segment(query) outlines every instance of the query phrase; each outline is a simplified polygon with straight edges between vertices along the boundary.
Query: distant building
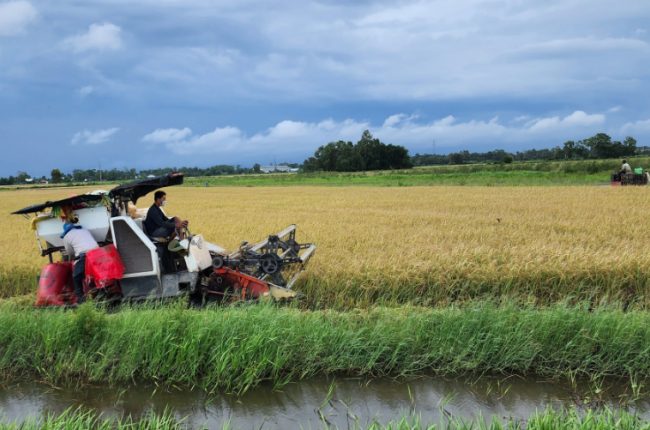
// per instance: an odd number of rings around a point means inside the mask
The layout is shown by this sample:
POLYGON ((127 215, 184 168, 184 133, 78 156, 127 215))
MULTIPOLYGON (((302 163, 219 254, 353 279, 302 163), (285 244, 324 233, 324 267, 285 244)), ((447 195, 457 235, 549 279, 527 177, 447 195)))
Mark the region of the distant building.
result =
POLYGON ((40 184, 48 184, 48 181, 44 179, 42 179, 41 181, 40 179, 40 184))
MULTIPOLYGON (((289 172, 293 170, 288 166, 280 165, 276 166, 261 166, 260 169, 262 172, 267 173, 275 171, 284 172, 289 172)), ((298 169, 294 170, 297 171, 297 170, 298 169)))

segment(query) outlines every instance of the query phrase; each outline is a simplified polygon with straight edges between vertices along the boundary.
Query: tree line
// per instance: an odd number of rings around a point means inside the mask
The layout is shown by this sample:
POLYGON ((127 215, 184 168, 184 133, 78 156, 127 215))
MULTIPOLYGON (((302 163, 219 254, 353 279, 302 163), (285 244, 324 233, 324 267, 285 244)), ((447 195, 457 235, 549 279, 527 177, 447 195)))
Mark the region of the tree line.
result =
POLYGON ((510 152, 500 149, 482 153, 478 152, 470 152, 466 150, 457 152, 453 152, 446 155, 432 154, 417 154, 410 159, 415 166, 454 164, 493 163, 503 162, 508 163, 515 161, 556 160, 600 159, 613 158, 619 158, 636 155, 650 155, 650 147, 644 146, 638 148, 636 139, 630 136, 626 137, 623 142, 613 141, 611 137, 604 133, 599 133, 591 137, 577 141, 570 140, 559 146, 548 149, 533 149, 522 151, 510 152))
MULTIPOLYGON (((466 150, 446 154, 416 154, 411 157, 404 146, 383 143, 366 129, 357 143, 340 141, 332 142, 318 148, 300 167, 303 172, 329 171, 345 172, 400 169, 406 169, 416 166, 456 164, 490 163, 543 160, 570 160, 596 158, 619 158, 635 155, 650 155, 650 146, 637 147, 637 140, 630 136, 626 137, 622 142, 613 140, 608 134, 600 133, 579 141, 567 141, 563 145, 548 149, 532 149, 523 151, 509 152, 501 149, 485 152, 470 152, 466 150)), ((52 170, 50 180, 55 183, 94 182, 103 181, 130 181, 151 175, 158 176, 176 171, 182 171, 188 177, 212 176, 261 173, 260 165, 256 163, 251 169, 238 165, 217 165, 205 168, 191 167, 170 167, 137 171, 133 168, 104 170, 92 169, 76 169, 71 173, 64 173, 57 169, 52 170)), ((16 176, 0 177, 0 185, 10 185, 23 184, 33 177, 23 171, 19 171, 16 176)), ((33 178, 34 182, 47 178, 43 176, 39 178, 33 178)), ((279 163, 293 167, 297 164, 279 163)))
MULTIPOLYGON (((182 172, 188 177, 227 175, 261 173, 260 165, 256 163, 252 168, 246 168, 239 165, 234 166, 230 165, 217 165, 206 168, 190 167, 169 167, 154 169, 145 169, 138 171, 133 168, 129 169, 125 168, 120 170, 115 168, 108 170, 88 169, 75 169, 70 173, 64 173, 57 169, 52 170, 49 180, 54 183, 92 182, 107 181, 132 181, 136 179, 141 179, 151 175, 158 176, 178 171, 182 172)), ((0 177, 0 185, 15 185, 28 183, 27 179, 32 179, 28 173, 20 171, 16 176, 9 176, 8 178, 0 177)), ((44 176, 40 178, 33 178, 34 182, 49 179, 44 176)))
POLYGON ((307 172, 323 171, 330 172, 347 172, 396 169, 405 169, 413 167, 408 151, 405 147, 391 144, 386 144, 375 138, 366 129, 357 143, 341 141, 329 143, 320 147, 315 151, 314 156, 305 160, 302 166, 302 171, 307 172))

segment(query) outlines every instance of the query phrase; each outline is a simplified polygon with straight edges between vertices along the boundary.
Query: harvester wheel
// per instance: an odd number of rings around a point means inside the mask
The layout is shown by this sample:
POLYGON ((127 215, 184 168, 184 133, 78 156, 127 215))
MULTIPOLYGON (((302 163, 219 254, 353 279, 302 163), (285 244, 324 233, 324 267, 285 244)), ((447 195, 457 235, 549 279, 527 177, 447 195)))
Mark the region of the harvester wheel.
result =
POLYGON ((279 267, 279 263, 276 256, 272 254, 264 254, 260 259, 260 266, 263 272, 267 274, 274 274, 278 271, 279 267))
POLYGON ((212 261, 212 267, 217 270, 221 269, 224 265, 224 261, 222 257, 220 256, 216 256, 212 261))

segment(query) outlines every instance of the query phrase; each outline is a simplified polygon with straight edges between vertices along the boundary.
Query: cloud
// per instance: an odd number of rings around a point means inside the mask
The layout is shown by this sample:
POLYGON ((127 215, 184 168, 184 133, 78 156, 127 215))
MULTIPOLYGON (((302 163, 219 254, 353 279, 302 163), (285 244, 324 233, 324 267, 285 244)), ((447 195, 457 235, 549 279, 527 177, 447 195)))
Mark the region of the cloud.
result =
POLYGON ((599 114, 595 114, 589 115, 582 111, 577 111, 562 119, 558 116, 547 118, 537 119, 526 124, 530 124, 530 130, 537 131, 547 129, 553 129, 570 127, 575 126, 581 127, 595 125, 604 123, 605 119, 605 115, 599 114))
POLYGON ((88 95, 94 91, 94 87, 90 86, 85 86, 77 90, 77 93, 83 98, 88 95))
POLYGON ((409 116, 402 113, 389 116, 381 126, 373 126, 368 122, 349 119, 338 121, 328 119, 318 122, 306 122, 285 120, 249 137, 237 127, 223 127, 202 135, 191 135, 189 128, 158 130, 145 136, 142 141, 164 143, 171 152, 181 155, 217 153, 222 155, 244 151, 254 151, 258 156, 276 153, 291 156, 314 151, 319 146, 339 140, 356 142, 366 128, 376 137, 387 143, 402 144, 414 152, 430 149, 430 142, 435 139, 438 148, 453 148, 459 145, 486 144, 501 146, 510 143, 536 142, 540 139, 564 139, 573 132, 579 136, 599 131, 606 118, 600 114, 588 114, 582 111, 576 111, 564 117, 556 116, 536 119, 528 123, 517 126, 506 126, 499 123, 498 116, 487 121, 479 120, 460 121, 452 115, 426 123, 417 122, 419 116, 409 116))
POLYGON ((24 33, 26 26, 35 20, 38 14, 37 11, 31 3, 23 0, 13 1, 5 3, 0 3, 0 35, 9 36, 24 33))
POLYGON ((530 45, 517 49, 517 52, 529 55, 537 55, 572 54, 578 52, 587 53, 612 50, 638 50, 647 52, 650 48, 650 45, 643 41, 637 39, 623 38, 613 38, 599 39, 592 37, 585 38, 561 39, 547 41, 530 45))
POLYGON ((184 139, 192 134, 192 130, 187 127, 181 130, 172 128, 168 129, 159 129, 143 137, 142 140, 144 142, 159 143, 165 143, 179 141, 184 139))
POLYGON ((529 116, 525 115, 522 116, 514 117, 513 122, 519 122, 524 121, 530 118, 529 116))
MULTIPOLYGON (((71 135, 82 127, 122 126, 119 136, 99 148, 115 143, 128 151, 137 167, 163 163, 186 143, 188 154, 217 153, 216 162, 245 163, 252 153, 311 152, 320 145, 340 139, 357 141, 365 126, 384 141, 424 151, 436 140, 436 148, 489 149, 510 144, 513 148, 553 146, 568 139, 581 139, 601 131, 615 136, 623 124, 650 119, 650 49, 648 0, 628 0, 614 4, 609 0, 534 1, 508 0, 392 0, 349 2, 338 0, 246 0, 235 2, 197 0, 102 0, 91 2, 67 1, 2 0, 1 32, 28 31, 25 37, 0 37, 0 97, 5 105, 18 107, 4 111, 2 127, 7 139, 20 139, 44 155, 37 161, 9 156, 0 161, 0 177, 15 173, 14 159, 25 165, 52 163, 46 139, 52 135, 71 135), (182 131, 185 126, 192 128, 186 135, 169 133, 147 142, 139 142, 146 134, 172 127, 182 131), (12 14, 9 26, 8 5, 33 5, 38 14, 12 14), (95 110, 70 105, 72 97, 85 106, 98 94, 106 95, 95 110), (606 115, 604 122, 598 117, 564 119, 577 110, 606 115), (84 100, 79 88, 94 87, 84 100), (127 138, 126 124, 139 134, 127 138), (408 119, 412 112, 422 113, 420 118, 408 119), (606 110, 622 104, 619 113, 606 110), (98 117, 111 118, 110 122, 97 122, 98 117), (45 102, 53 108, 42 111, 45 102)), ((83 153, 67 159, 71 165, 84 165, 83 153)), ((189 155, 182 163, 192 163, 206 158, 189 155)))
MULTIPOLYGON (((194 136, 189 139, 176 141, 167 143, 166 147, 176 154, 186 155, 190 154, 205 153, 233 152, 239 149, 245 149, 245 145, 251 142, 244 142, 244 134, 239 128, 227 126, 229 127, 217 128, 211 132, 198 136, 194 136)), ((250 144, 247 148, 251 149, 250 144)))
POLYGON ((643 36, 648 32, 644 29, 637 29, 635 32, 636 35, 640 37, 641 36, 643 36))
POLYGON ((76 133, 71 141, 71 145, 75 145, 79 143, 92 145, 101 144, 107 142, 112 135, 119 131, 119 128, 111 128, 104 130, 100 130, 93 132, 86 130, 76 133))
POLYGON ((634 122, 629 122, 625 124, 621 127, 621 132, 625 134, 630 133, 650 133, 650 119, 646 120, 641 120, 634 122))
POLYGON ((88 32, 66 38, 62 43, 63 47, 77 53, 80 53, 92 50, 105 51, 114 50, 118 50, 122 48, 121 32, 121 28, 111 23, 106 23, 99 24, 90 24, 88 32))
POLYGON ((618 112, 623 108, 620 106, 616 106, 607 110, 607 113, 614 113, 618 112))
POLYGON ((399 123, 401 120, 407 116, 404 114, 397 114, 389 117, 384 121, 384 127, 390 127, 399 123))

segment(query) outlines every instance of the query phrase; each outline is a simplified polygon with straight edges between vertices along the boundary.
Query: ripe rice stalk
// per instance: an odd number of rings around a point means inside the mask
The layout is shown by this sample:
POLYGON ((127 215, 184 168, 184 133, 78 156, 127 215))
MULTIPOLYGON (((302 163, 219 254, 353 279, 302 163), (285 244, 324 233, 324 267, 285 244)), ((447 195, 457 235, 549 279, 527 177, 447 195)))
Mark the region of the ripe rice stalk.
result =
MULTIPOLYGON (((306 295, 308 307, 347 307, 394 303, 442 304, 496 296, 545 304, 570 299, 575 300, 613 298, 647 305, 650 294, 650 242, 645 239, 650 223, 647 211, 650 196, 645 188, 557 187, 524 188, 472 187, 428 187, 384 188, 376 187, 206 188, 177 187, 168 189, 167 213, 189 219, 192 232, 202 233, 207 240, 230 249, 236 248, 242 240, 257 241, 296 222, 302 238, 316 241, 318 248, 306 275, 295 288, 306 295)), ((0 235, 0 296, 6 297, 34 292, 35 280, 46 260, 40 257, 28 221, 18 216, 7 216, 0 235)), ((65 191, 42 189, 5 192, 0 201, 0 212, 7 213, 33 203, 65 197, 67 193, 83 193, 92 189, 71 188, 65 191)), ((146 196, 137 203, 140 208, 150 206, 153 196, 146 196)))

